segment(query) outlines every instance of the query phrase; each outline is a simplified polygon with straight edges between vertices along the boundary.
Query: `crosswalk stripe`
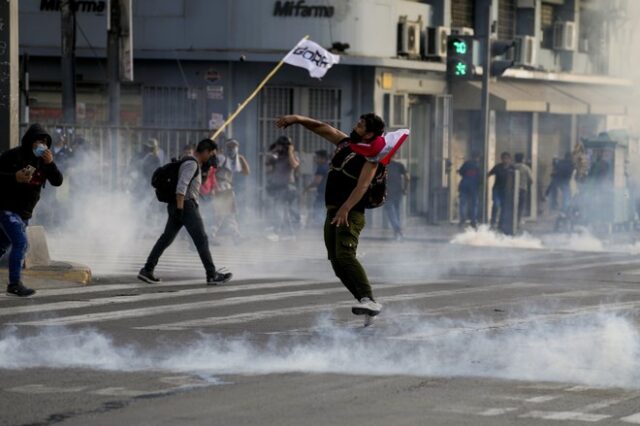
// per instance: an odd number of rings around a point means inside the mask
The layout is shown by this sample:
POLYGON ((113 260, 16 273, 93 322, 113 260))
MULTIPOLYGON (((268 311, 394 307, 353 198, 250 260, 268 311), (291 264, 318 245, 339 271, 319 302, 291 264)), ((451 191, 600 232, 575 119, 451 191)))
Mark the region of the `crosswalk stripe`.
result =
MULTIPOLYGON (((98 322, 148 316, 209 308, 223 306, 231 306, 241 304, 272 301, 293 298, 326 295, 345 292, 341 285, 334 288, 315 290, 303 290, 227 298, 219 300, 214 300, 158 306, 69 316, 32 321, 15 322, 11 324, 20 325, 43 326, 54 325, 68 325, 93 322, 98 322)), ((425 293, 400 295, 395 296, 395 300, 412 300, 412 298, 440 297, 487 292, 507 288, 527 288, 540 286, 537 284, 516 283, 516 285, 497 285, 448 290, 438 290, 425 293)), ((382 284, 376 286, 376 290, 389 289, 397 289, 403 286, 398 284, 382 284)), ((425 285, 423 284, 411 284, 415 285, 425 285)))
MULTIPOLYGON (((149 289, 149 290, 160 289, 168 287, 177 287, 193 285, 205 285, 203 278, 185 280, 165 281, 154 284, 141 283, 140 281, 122 284, 91 285, 84 287, 78 287, 55 289, 39 289, 32 300, 39 299, 46 297, 51 297, 106 292, 111 291, 149 289)), ((218 289, 227 288, 232 288, 240 290, 246 289, 250 290, 258 288, 275 288, 283 285, 288 285, 292 283, 297 283, 297 285, 312 284, 317 282, 308 279, 304 280, 291 280, 286 278, 276 277, 264 279, 267 281, 254 284, 233 285, 233 281, 229 284, 222 286, 210 286, 206 287, 218 289)))
MULTIPOLYGON (((328 311, 338 308, 350 307, 354 302, 337 302, 337 303, 317 305, 309 305, 269 310, 265 310, 213 317, 210 317, 156 325, 136 327, 136 329, 157 330, 168 331, 202 327, 233 324, 265 320, 277 317, 291 316, 328 311)), ((429 293, 411 293, 385 297, 380 299, 385 304, 390 303, 410 301, 436 297, 435 292, 429 293)), ((479 307, 476 305, 458 305, 432 309, 422 315, 429 317, 467 311, 479 307)), ((483 306, 495 306, 495 302, 492 302, 483 306)), ((536 287, 539 285, 533 285, 530 287, 536 287)))
POLYGON ((521 418, 531 418, 549 420, 569 420, 573 421, 596 422, 612 417, 611 415, 598 414, 594 414, 571 411, 532 411, 518 416, 521 418))
POLYGON ((634 413, 634 414, 621 418, 620 417, 620 421, 628 423, 636 424, 640 424, 640 413, 634 413))
POLYGON ((85 308, 108 305, 135 303, 147 301, 168 299, 205 294, 218 294, 232 292, 279 288, 296 287, 304 285, 321 285, 334 284, 331 282, 320 282, 295 281, 283 283, 264 283, 239 286, 210 286, 194 289, 179 290, 172 292, 163 292, 145 293, 107 297, 85 300, 66 301, 25 306, 20 306, 0 308, 0 316, 4 316, 31 313, 36 313, 60 310, 80 309, 85 308))

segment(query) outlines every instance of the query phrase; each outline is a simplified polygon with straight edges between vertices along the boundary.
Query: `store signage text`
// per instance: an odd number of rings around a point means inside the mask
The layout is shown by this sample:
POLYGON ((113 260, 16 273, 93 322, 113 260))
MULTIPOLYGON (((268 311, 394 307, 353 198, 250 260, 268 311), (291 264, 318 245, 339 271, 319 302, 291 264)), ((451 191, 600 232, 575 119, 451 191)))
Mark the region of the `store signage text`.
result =
MULTIPOLYGON (((98 13, 102 13, 106 11, 106 1, 88 1, 78 0, 73 3, 75 11, 77 12, 98 13)), ((61 0, 41 0, 40 5, 40 11, 60 11, 61 0)))
POLYGON ((334 7, 332 6, 309 5, 305 4, 305 0, 298 0, 296 1, 276 1, 274 7, 273 16, 280 17, 312 17, 329 18, 334 15, 334 7))

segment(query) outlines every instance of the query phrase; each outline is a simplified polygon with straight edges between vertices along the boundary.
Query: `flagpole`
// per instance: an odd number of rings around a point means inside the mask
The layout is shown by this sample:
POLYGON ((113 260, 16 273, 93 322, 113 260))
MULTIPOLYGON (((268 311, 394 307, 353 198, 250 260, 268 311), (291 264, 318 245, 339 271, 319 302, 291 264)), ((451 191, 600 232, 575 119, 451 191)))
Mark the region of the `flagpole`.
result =
MULTIPOLYGON (((284 56, 279 62, 270 72, 259 84, 256 88, 238 107, 227 119, 220 128, 216 130, 210 138, 211 140, 215 140, 219 135, 236 117, 248 104, 259 92, 264 86, 277 72, 282 66, 287 55, 284 56)), ((301 41, 307 40, 309 37, 309 35, 305 35, 301 41)))

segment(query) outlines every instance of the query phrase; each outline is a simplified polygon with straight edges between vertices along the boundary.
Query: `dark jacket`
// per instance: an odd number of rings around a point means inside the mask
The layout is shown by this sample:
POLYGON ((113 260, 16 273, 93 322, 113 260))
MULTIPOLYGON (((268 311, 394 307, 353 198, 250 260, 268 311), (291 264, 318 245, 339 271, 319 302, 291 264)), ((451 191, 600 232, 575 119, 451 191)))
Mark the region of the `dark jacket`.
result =
POLYGON ((44 139, 48 147, 51 148, 51 137, 40 124, 32 124, 23 137, 20 146, 4 152, 0 157, 0 210, 10 211, 18 214, 25 220, 31 218, 35 206, 39 200, 41 190, 47 180, 54 186, 62 185, 63 178, 55 163, 45 165, 42 159, 37 157, 33 154, 32 147, 33 142, 39 139, 44 139), (30 183, 17 183, 15 174, 29 165, 36 168, 30 183))

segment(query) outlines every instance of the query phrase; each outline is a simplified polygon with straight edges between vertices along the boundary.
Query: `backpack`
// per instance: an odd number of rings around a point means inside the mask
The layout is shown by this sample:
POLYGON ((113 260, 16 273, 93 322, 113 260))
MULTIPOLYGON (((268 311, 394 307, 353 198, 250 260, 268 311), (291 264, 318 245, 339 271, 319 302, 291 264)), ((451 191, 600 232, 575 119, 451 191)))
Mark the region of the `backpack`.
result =
MULTIPOLYGON (((372 180, 367 191, 363 197, 364 201, 364 207, 367 209, 371 209, 379 207, 385 203, 387 194, 387 166, 381 163, 378 163, 377 169, 373 179, 372 180)), ((358 154, 351 152, 344 160, 342 164, 339 168, 333 168, 331 169, 339 171, 346 176, 356 180, 359 178, 351 175, 344 170, 345 165, 358 154)))
POLYGON ((368 190, 364 195, 365 201, 365 208, 370 209, 376 208, 381 206, 385 203, 387 195, 387 166, 379 163, 374 178, 373 178, 368 190))
MULTIPOLYGON (((188 157, 177 161, 173 161, 162 166, 156 169, 153 174, 151 180, 151 184, 155 189, 156 196, 158 201, 166 203, 174 202, 176 198, 176 190, 179 177, 179 171, 182 164, 187 161, 196 161, 193 157, 188 157)), ((199 170, 197 169, 191 181, 197 176, 199 170)))

